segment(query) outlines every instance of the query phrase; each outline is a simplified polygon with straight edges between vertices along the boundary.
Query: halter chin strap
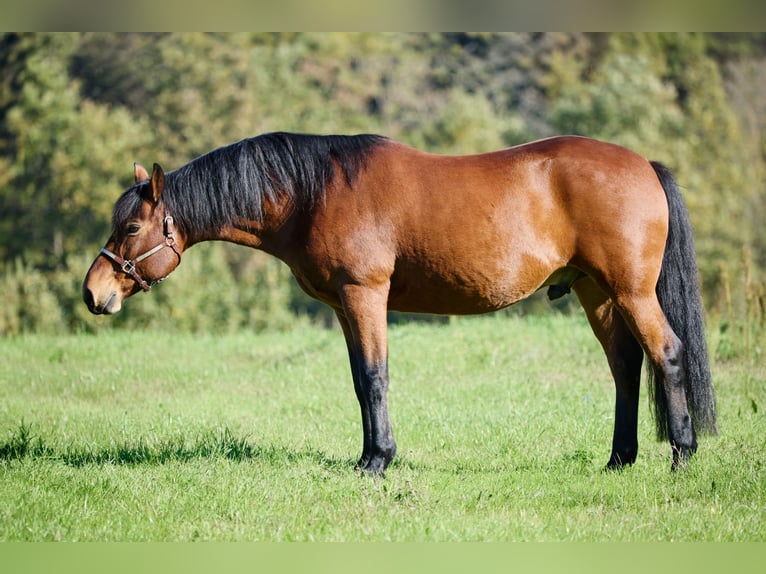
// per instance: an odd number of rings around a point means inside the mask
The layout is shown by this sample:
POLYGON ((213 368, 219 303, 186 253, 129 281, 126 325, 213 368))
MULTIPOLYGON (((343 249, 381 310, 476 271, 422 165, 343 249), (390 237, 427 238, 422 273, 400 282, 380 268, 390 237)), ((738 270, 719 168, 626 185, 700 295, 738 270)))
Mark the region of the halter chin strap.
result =
POLYGON ((104 248, 101 249, 100 253, 117 263, 121 268, 121 270, 132 277, 144 291, 149 291, 152 286, 165 280, 167 276, 161 278, 150 282, 143 279, 136 270, 136 264, 148 258, 166 247, 171 247, 178 257, 180 263, 180 253, 174 248, 176 241, 173 226, 173 219, 171 215, 166 215, 163 220, 165 241, 133 259, 126 259, 104 248))

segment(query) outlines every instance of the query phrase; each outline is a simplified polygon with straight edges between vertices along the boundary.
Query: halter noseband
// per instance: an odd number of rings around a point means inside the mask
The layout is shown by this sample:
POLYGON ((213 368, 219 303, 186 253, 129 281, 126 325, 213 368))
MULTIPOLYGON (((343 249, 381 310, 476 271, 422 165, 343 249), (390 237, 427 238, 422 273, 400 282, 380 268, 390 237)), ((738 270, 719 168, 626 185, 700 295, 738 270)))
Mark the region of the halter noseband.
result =
POLYGON ((178 257, 180 262, 180 254, 174 247, 176 240, 173 228, 173 218, 169 215, 165 215, 163 222, 163 232, 165 237, 164 241, 153 248, 138 256, 134 260, 124 258, 104 248, 100 249, 100 253, 112 260, 120 266, 122 271, 132 277, 144 291, 149 291, 152 286, 165 280, 167 276, 161 278, 150 282, 145 281, 139 274, 136 269, 136 264, 148 258, 166 247, 171 247, 178 257))

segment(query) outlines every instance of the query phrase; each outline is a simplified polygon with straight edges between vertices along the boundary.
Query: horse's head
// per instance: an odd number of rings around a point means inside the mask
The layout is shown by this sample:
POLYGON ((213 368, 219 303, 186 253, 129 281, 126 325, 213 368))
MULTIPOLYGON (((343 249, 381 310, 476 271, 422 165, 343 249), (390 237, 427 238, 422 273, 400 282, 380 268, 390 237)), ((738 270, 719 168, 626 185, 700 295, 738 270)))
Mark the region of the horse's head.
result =
POLYGON ((144 168, 135 164, 135 185, 124 193, 114 207, 112 235, 91 266, 85 278, 83 286, 83 300, 93 314, 113 314, 120 310, 124 299, 141 290, 148 291, 151 286, 167 277, 179 264, 184 245, 184 237, 178 233, 162 199, 165 183, 164 173, 159 165, 155 164, 151 177, 144 168))

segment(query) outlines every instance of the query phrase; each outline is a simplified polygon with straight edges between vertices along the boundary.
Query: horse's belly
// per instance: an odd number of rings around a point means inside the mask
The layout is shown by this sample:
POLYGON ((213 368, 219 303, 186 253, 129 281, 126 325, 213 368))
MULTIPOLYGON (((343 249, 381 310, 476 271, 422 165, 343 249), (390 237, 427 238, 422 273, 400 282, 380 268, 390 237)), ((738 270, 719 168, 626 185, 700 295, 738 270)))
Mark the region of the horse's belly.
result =
POLYGON ((494 311, 508 306, 529 296, 543 284, 552 271, 536 259, 524 265, 488 265, 482 268, 467 266, 461 269, 443 270, 424 268, 413 268, 406 265, 398 266, 392 278, 389 299, 389 309, 402 312, 444 314, 476 314, 494 311))

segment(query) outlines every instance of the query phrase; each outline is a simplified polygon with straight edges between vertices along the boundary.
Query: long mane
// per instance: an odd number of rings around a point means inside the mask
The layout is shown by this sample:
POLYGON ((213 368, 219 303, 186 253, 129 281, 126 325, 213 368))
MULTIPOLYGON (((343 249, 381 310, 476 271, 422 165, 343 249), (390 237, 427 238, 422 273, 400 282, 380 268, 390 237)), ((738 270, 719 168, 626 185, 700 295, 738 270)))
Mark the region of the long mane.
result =
MULTIPOLYGON (((319 136, 278 132, 246 139, 214 150, 195 159, 178 169, 166 174, 163 200, 182 232, 196 236, 245 220, 262 222, 264 203, 288 196, 299 208, 309 208, 323 199, 327 184, 340 175, 351 185, 374 148, 389 140, 382 136, 366 134, 351 136, 319 136)), ((113 220, 115 229, 134 214, 140 202, 141 183, 125 192, 116 205, 113 220)))

